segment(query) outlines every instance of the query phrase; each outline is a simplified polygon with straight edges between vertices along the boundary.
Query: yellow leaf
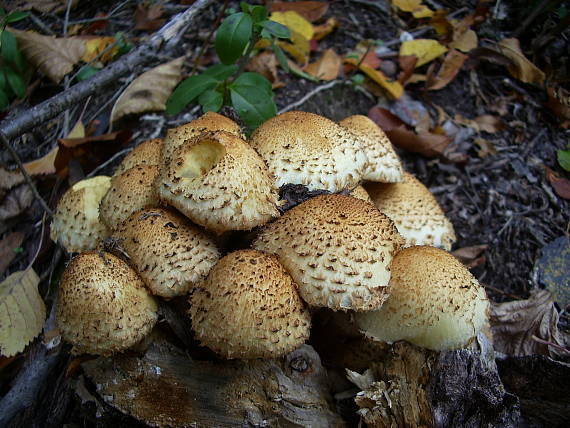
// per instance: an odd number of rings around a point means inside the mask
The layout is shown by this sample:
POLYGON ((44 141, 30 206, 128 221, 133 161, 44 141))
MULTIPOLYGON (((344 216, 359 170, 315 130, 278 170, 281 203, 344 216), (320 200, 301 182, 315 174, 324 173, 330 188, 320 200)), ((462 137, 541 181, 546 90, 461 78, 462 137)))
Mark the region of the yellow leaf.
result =
POLYGON ((288 53, 300 64, 306 64, 308 60, 310 52, 310 46, 309 41, 299 34, 292 31, 291 38, 293 43, 289 43, 284 41, 277 42, 279 46, 288 53))
POLYGON ((69 133, 65 138, 67 139, 80 138, 84 138, 85 136, 85 128, 81 120, 81 119, 76 122, 76 123, 72 129, 69 133))
POLYGON ((339 73, 341 64, 341 60, 339 56, 331 49, 327 49, 323 54, 319 60, 308 65, 305 69, 306 72, 322 80, 332 80, 336 79, 339 73))
POLYGON ((498 51, 511 60, 512 64, 508 68, 509 72, 516 78, 526 83, 531 83, 539 85, 543 83, 546 75, 537 67, 525 57, 520 48, 519 40, 515 38, 510 38, 508 39, 504 39, 497 44, 498 51))
POLYGON ((424 18, 433 16, 434 12, 426 6, 422 4, 422 0, 392 0, 392 4, 401 10, 405 12, 410 12, 416 18, 424 18))
POLYGON ((28 162, 24 164, 24 167, 29 174, 31 175, 52 174, 56 172, 55 161, 59 148, 57 145, 49 153, 42 157, 33 161, 28 162))
POLYGON ((414 55, 418 57, 418 61, 416 64, 416 68, 421 66, 431 61, 445 53, 447 49, 437 41, 430 39, 415 39, 417 40, 406 41, 402 43, 400 50, 400 55, 414 55))
POLYGON ((313 39, 314 33, 314 28, 312 24, 295 11, 287 11, 285 12, 273 12, 270 17, 270 19, 288 27, 291 31, 297 33, 307 40, 313 39))
POLYGON ((24 350, 28 343, 41 333, 46 314, 45 305, 40 296, 37 287, 39 283, 39 278, 33 269, 29 268, 25 271, 19 271, 12 274, 0 284, 0 354, 10 357, 24 350))
POLYGON ((164 110, 166 106, 166 101, 182 77, 182 67, 184 60, 184 56, 156 67, 142 74, 129 85, 116 101, 111 113, 111 123, 128 114, 140 113, 147 111, 157 111, 164 110))
POLYGON ((97 57, 99 61, 104 63, 110 61, 114 55, 118 52, 118 48, 119 47, 115 46, 104 53, 98 58, 98 55, 105 51, 107 47, 115 42, 115 37, 97 37, 93 38, 85 39, 85 52, 81 59, 85 62, 89 62, 94 61, 97 57))
POLYGON ((320 25, 314 27, 314 37, 312 37, 316 40, 320 40, 332 32, 339 24, 338 20, 334 17, 330 17, 324 24, 320 25))
POLYGON ((58 84, 64 76, 73 70, 73 66, 79 62, 85 51, 85 41, 74 37, 68 38, 56 38, 52 36, 44 36, 36 33, 10 29, 17 39, 19 47, 31 64, 37 67, 52 80, 58 84))
POLYGON ((477 47, 478 43, 477 35, 474 31, 469 29, 463 33, 449 44, 449 47, 466 53, 477 47))
MULTIPOLYGON (((402 85, 397 81, 391 81, 380 71, 374 69, 362 63, 357 67, 371 79, 378 84, 388 92, 392 97, 397 98, 401 97, 404 91, 402 85)), ((346 62, 353 65, 358 65, 358 61, 353 58, 346 58, 345 61, 346 62)))

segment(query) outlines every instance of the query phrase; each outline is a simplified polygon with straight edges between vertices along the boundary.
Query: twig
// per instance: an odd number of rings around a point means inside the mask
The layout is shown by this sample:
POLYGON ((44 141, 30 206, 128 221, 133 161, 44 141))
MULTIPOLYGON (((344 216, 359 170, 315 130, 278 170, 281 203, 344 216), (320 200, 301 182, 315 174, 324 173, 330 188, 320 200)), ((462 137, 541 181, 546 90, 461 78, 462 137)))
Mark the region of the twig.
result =
POLYGON ((20 158, 9 142, 5 134, 0 131, 0 139, 5 147, 10 153, 13 159, 22 173, 27 183, 30 187, 34 196, 42 206, 46 213, 51 217, 53 217, 53 212, 44 200, 40 195, 33 181, 24 166, 20 158))
POLYGON ((538 337, 532 334, 531 338, 535 341, 542 344, 553 347, 554 348, 559 351, 568 355, 570 355, 570 350, 556 343, 545 340, 538 337))
POLYGON ((176 16, 156 33, 146 42, 130 53, 124 56, 89 79, 78 83, 69 89, 13 117, 9 117, 0 123, 0 132, 4 134, 7 139, 13 138, 54 117, 66 109, 100 90, 104 87, 115 82, 120 77, 132 72, 150 61, 154 53, 163 49, 168 50, 173 48, 178 34, 185 26, 193 21, 198 13, 213 2, 213 0, 197 0, 184 12, 176 16))
POLYGON ((339 84, 347 84, 347 82, 340 80, 334 80, 332 81, 317 87, 305 95, 305 96, 281 109, 277 114, 281 114, 288 111, 300 106, 301 105, 318 93, 331 88, 339 84))
POLYGON ((92 177, 94 176, 100 171, 108 165, 110 164, 116 159, 122 155, 124 155, 130 152, 133 148, 128 148, 120 151, 114 154, 113 156, 103 163, 99 165, 89 173, 86 177, 92 177))

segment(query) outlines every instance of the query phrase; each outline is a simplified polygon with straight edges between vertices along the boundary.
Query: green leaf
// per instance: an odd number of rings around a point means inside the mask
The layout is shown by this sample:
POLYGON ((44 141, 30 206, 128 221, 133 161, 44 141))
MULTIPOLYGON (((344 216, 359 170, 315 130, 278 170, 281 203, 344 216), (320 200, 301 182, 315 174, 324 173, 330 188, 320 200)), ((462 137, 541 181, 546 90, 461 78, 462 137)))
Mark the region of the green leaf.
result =
POLYGON ((5 21, 7 23, 13 23, 19 21, 28 17, 30 13, 21 11, 15 11, 6 16, 5 21))
POLYGON ((204 92, 208 90, 212 89, 218 85, 218 81, 210 76, 202 74, 200 74, 188 78, 181 82, 173 92, 167 101, 166 106, 166 114, 178 114, 180 111, 204 92))
POLYGON ((217 113, 221 108, 223 104, 223 97, 221 93, 215 90, 208 90, 200 95, 198 102, 201 105, 204 112, 212 111, 217 113))
POLYGON ((268 16, 268 12, 266 7, 261 6, 252 6, 249 13, 252 15, 253 21, 255 23, 257 23, 266 20, 268 16))
POLYGON ((250 15, 241 12, 231 15, 225 19, 220 26, 216 34, 215 47, 217 53, 221 61, 225 64, 233 64, 241 57, 252 35, 252 19, 250 15))
POLYGON ((4 67, 0 68, 0 89, 3 90, 6 88, 7 84, 7 80, 5 76, 5 68, 7 67, 4 67))
POLYGON ((249 128, 253 130, 270 118, 276 115, 277 111, 276 106, 273 100, 270 82, 262 76, 255 73, 244 73, 237 78, 229 87, 231 100, 233 106, 249 128))
POLYGON ((1 56, 7 61, 13 64, 17 67, 19 71, 23 71, 25 67, 24 64, 24 60, 19 50, 17 45, 17 41, 15 37, 10 31, 4 30, 1 35, 0 42, 1 40, 1 56))
POLYGON ((238 69, 238 65, 233 65, 217 64, 212 66, 205 70, 202 74, 207 75, 212 77, 220 82, 227 79, 234 74, 238 69))
POLYGON ((0 89, 0 110, 3 110, 7 108, 10 104, 9 99, 4 90, 0 89))
POLYGON ((280 46, 279 47, 276 43, 272 43, 272 48, 277 59, 280 65, 283 69, 284 71, 289 72, 290 68, 286 57, 283 51, 280 46))
POLYGON ((290 70, 291 74, 295 75, 302 78, 315 82, 319 82, 319 79, 303 71, 299 68, 295 67, 296 68, 290 67, 290 70))
POLYGON ((118 51, 116 55, 121 56, 129 52, 132 48, 132 44, 128 43, 124 36, 123 32, 116 32, 115 35, 116 44, 118 51))
POLYGON ((359 86, 363 84, 365 80, 365 76, 363 74, 357 73, 351 77, 352 82, 356 85, 359 86))
POLYGON ((26 84, 23 79, 20 75, 10 68, 6 68, 5 71, 8 82, 13 91, 18 98, 24 98, 26 91, 26 84))
POLYGON ((291 35, 289 28, 277 22, 270 20, 266 20, 259 23, 265 30, 274 36, 278 38, 289 39, 291 35))
POLYGON ((570 150, 558 150, 557 153, 557 158, 559 163, 562 168, 569 172, 570 172, 570 150))
POLYGON ((75 78, 79 81, 87 80, 101 70, 99 69, 101 68, 94 67, 90 65, 84 65, 78 72, 75 78))

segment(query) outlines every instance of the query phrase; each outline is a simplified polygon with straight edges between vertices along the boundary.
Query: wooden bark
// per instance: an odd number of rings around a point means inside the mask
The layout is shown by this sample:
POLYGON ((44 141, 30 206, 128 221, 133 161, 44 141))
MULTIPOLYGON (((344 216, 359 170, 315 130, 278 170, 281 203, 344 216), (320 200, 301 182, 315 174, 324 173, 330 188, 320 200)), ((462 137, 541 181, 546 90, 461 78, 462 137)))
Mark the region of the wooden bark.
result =
POLYGON ((306 345, 280 359, 265 360, 195 361, 171 345, 152 343, 144 356, 123 355, 107 358, 102 357, 83 363, 85 374, 96 386, 97 391, 104 401, 124 413, 155 427, 176 427, 191 426, 214 427, 243 426, 310 426, 317 427, 344 426, 343 420, 331 410, 332 399, 329 390, 326 372, 321 365, 319 356, 310 346, 306 345))

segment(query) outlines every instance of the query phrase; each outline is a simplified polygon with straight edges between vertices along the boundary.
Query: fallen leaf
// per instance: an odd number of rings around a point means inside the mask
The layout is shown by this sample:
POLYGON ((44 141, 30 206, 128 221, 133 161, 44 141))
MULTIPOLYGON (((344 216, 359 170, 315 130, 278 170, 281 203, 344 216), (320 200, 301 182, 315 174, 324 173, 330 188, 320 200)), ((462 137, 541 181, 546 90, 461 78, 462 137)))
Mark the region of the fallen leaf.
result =
POLYGON ((403 86, 407 83, 414 83, 409 80, 412 76, 417 63, 418 59, 415 55, 405 55, 407 56, 400 55, 398 59, 401 71, 398 76, 398 80, 403 86))
POLYGON ((426 6, 422 4, 422 0, 392 0, 392 4, 401 10, 405 12, 410 12, 416 18, 424 18, 433 16, 434 12, 426 6))
POLYGON ((447 16, 449 11, 443 10, 436 10, 430 20, 430 24, 436 31, 438 35, 444 37, 442 38, 448 39, 451 34, 453 34, 454 27, 448 19, 447 16))
POLYGON ((473 30, 469 29, 460 35, 452 41, 449 45, 450 48, 459 50, 466 53, 476 48, 478 44, 478 40, 477 35, 473 30))
POLYGON ((493 143, 485 139, 481 138, 475 138, 474 142, 479 146, 478 155, 479 157, 483 158, 489 155, 496 155, 497 151, 493 143))
POLYGON ((515 38, 508 38, 501 41, 493 48, 498 51, 498 52, 508 58, 512 63, 507 67, 510 73, 517 79, 523 82, 539 85, 543 84, 546 75, 537 67, 525 57, 520 48, 519 40, 515 38))
POLYGON ((8 357, 12 356, 22 351, 42 330, 46 315, 45 305, 38 292, 39 277, 31 267, 26 270, 13 273, 0 284, 0 353, 8 357))
POLYGON ((85 45, 85 41, 74 37, 68 38, 58 38, 51 36, 44 36, 36 33, 10 29, 17 39, 19 47, 30 63, 37 67, 53 81, 58 84, 63 78, 63 77, 72 71, 75 64, 80 61, 86 50, 85 45))
POLYGON ((333 80, 337 78, 341 67, 341 60, 340 58, 333 49, 327 49, 318 60, 306 66, 304 71, 322 80, 333 80))
POLYGON ((304 39, 309 40, 313 39, 314 33, 314 28, 312 24, 306 19, 298 13, 294 11, 288 11, 284 12, 274 12, 271 14, 270 19, 288 27, 291 32, 301 35, 304 39))
POLYGON ((297 33, 292 32, 291 37, 291 43, 284 41, 278 41, 278 45, 284 50, 292 56, 298 64, 305 65, 308 61, 310 53, 310 41, 306 39, 301 35, 297 33))
POLYGON ((37 175, 41 175, 52 174, 56 172, 55 165, 55 160, 59 149, 56 145, 52 150, 42 157, 33 161, 28 162, 24 164, 24 167, 28 173, 32 176, 37 175))
POLYGON ((536 341, 532 336, 562 346, 563 344, 557 326, 559 317, 550 293, 545 290, 533 289, 530 293, 530 299, 514 301, 499 304, 495 303, 491 304, 490 320, 494 349, 507 355, 520 356, 539 354, 553 356, 557 355, 555 348, 536 341))
POLYGON ((0 275, 2 275, 9 266, 12 261, 17 254, 15 250, 17 248, 21 245, 24 239, 25 235, 23 232, 17 231, 16 232, 12 232, 3 238, 0 242, 0 275))
POLYGON ((441 66, 438 71, 434 73, 431 67, 427 74, 426 87, 429 90, 438 90, 443 88, 449 84, 456 76, 466 60, 468 56, 452 48, 446 55, 441 66))
POLYGON ((313 40, 320 40, 330 34, 333 30, 339 26, 339 23, 337 19, 331 16, 323 25, 314 26, 314 33, 313 40))
POLYGON ((554 171, 547 167, 545 167, 546 171, 546 177, 554 189, 557 195, 564 199, 570 200, 570 181, 564 178, 559 177, 554 171))
POLYGON ((262 75, 269 80, 272 84, 272 88, 274 89, 282 87, 286 84, 279 80, 277 69, 278 62, 276 58, 274 53, 265 51, 257 55, 250 60, 245 70, 256 72, 262 75))
MULTIPOLYGON (((0 167, 0 190, 5 191, 10 189, 24 182, 25 178, 19 170, 10 170, 0 167)), ((0 195, 2 195, 1 191, 0 195)))
POLYGON ((408 125, 398 117, 385 108, 376 107, 372 107, 368 112, 368 116, 385 132, 386 132, 399 127, 406 126, 408 125))
POLYGON ((321 18, 328 10, 329 5, 328 2, 316 1, 309 1, 287 2, 278 1, 272 3, 271 12, 279 12, 294 11, 296 12, 310 22, 314 22, 321 18))
POLYGON ((429 39, 417 39, 403 42, 401 45, 399 55, 414 55, 418 57, 418 61, 416 64, 416 68, 421 66, 431 61, 447 52, 447 48, 435 40, 429 39))
POLYGON ((570 93, 562 87, 547 87, 548 100, 546 106, 556 115, 560 118, 567 120, 570 120, 570 93))
POLYGON ((398 98, 403 95, 404 90, 401 84, 397 81, 393 81, 388 79, 381 71, 373 69, 365 64, 359 64, 357 60, 353 58, 345 58, 345 62, 356 66, 358 65, 358 68, 371 79, 378 84, 390 94, 394 98, 398 98))
POLYGON ((4 221, 8 219, 19 215, 29 208, 34 199, 33 193, 27 183, 23 183, 12 188, 10 190, 0 201, 0 221, 4 221))
POLYGON ((505 129, 506 125, 499 117, 491 115, 482 115, 475 118, 475 123, 477 124, 480 131, 484 131, 490 133, 495 133, 505 129))
POLYGON ((67 0, 18 0, 14 2, 11 2, 9 8, 11 11, 18 10, 27 10, 34 9, 44 13, 53 13, 55 14, 63 12, 67 9, 68 3, 70 3, 71 9, 73 10, 80 0, 72 0, 69 2, 67 0))
POLYGON ((166 101, 182 77, 182 67, 185 57, 181 57, 174 60, 156 67, 142 74, 131 83, 119 97, 113 107, 111 114, 111 123, 128 114, 142 113, 148 111, 163 111, 166 107, 166 101))
POLYGON ((140 30, 144 30, 153 31, 158 29, 162 27, 166 20, 161 18, 163 12, 161 4, 157 3, 149 5, 145 5, 141 3, 139 3, 135 12, 135 29, 140 30))
POLYGON ((478 245, 466 247, 461 248, 454 251, 451 254, 461 261, 469 270, 475 267, 483 264, 487 261, 483 254, 487 249, 489 245, 483 244, 482 245, 478 245))
POLYGON ((104 63, 108 62, 117 54, 118 50, 117 46, 108 49, 109 46, 115 43, 116 39, 113 37, 83 37, 82 39, 85 43, 85 51, 81 58, 85 62, 91 62, 96 59, 100 62, 104 63))

